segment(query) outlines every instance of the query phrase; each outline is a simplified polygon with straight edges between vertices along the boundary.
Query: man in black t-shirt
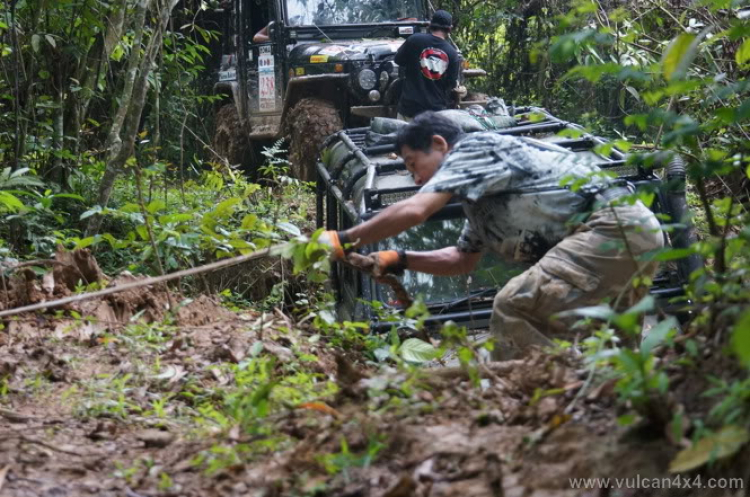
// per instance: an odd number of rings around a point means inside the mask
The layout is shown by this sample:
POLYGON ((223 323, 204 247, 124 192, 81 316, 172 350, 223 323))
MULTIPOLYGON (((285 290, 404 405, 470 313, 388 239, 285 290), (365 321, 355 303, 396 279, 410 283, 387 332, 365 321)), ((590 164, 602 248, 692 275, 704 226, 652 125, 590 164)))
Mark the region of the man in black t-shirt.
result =
POLYGON ((399 49, 395 57, 395 62, 405 69, 405 79, 398 107, 399 118, 409 120, 422 112, 430 110, 437 111, 449 108, 451 91, 456 87, 459 70, 459 63, 457 51, 446 39, 452 28, 452 15, 446 11, 440 9, 434 13, 429 27, 430 33, 421 33, 410 36, 399 49))

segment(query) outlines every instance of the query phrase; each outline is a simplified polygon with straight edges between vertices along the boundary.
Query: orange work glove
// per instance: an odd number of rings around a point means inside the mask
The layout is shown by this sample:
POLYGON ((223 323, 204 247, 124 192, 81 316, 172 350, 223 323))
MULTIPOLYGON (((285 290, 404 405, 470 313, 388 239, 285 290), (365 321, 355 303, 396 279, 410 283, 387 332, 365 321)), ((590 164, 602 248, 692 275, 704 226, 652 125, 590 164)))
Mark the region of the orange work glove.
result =
POLYGON ((318 237, 317 242, 330 248, 332 252, 332 258, 335 260, 339 260, 344 259, 346 254, 350 249, 344 249, 344 245, 349 244, 349 240, 345 232, 330 230, 329 231, 325 231, 318 237))
POLYGON ((376 278, 382 276, 389 274, 400 275, 407 268, 406 253, 402 250, 389 250, 371 253, 369 256, 374 263, 373 274, 376 278))

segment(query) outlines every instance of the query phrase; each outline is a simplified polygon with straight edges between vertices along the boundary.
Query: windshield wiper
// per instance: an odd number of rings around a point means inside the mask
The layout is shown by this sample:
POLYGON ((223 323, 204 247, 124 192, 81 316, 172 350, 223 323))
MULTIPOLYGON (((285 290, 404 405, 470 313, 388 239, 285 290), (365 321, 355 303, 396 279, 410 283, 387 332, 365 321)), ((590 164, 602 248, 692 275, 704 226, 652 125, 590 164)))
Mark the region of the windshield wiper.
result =
POLYGON ((499 290, 496 288, 485 288, 473 292, 466 296, 447 303, 443 305, 443 306, 438 314, 442 314, 442 313, 462 304, 490 294, 496 293, 499 290))

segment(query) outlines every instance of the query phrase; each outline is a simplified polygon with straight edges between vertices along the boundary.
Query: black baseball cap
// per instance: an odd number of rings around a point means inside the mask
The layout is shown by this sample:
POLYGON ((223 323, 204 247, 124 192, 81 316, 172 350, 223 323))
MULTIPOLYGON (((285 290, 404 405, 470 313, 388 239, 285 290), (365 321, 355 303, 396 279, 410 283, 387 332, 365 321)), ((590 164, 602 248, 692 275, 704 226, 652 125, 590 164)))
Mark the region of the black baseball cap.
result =
POLYGON ((448 12, 444 10, 437 10, 433 15, 429 26, 435 28, 439 28, 449 30, 452 28, 452 15, 448 12))

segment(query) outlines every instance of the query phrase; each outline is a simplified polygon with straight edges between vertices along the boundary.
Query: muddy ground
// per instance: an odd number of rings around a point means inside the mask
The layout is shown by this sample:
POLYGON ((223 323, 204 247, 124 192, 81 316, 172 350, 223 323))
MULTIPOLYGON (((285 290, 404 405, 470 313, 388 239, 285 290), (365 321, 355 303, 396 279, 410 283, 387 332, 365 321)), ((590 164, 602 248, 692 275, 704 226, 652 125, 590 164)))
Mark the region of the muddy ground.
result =
MULTIPOLYGON (((218 301, 204 296, 191 301, 172 295, 181 306, 175 317, 166 312, 168 299, 163 288, 146 288, 6 321, 0 335, 0 496, 305 496, 320 495, 361 497, 687 495, 745 495, 744 491, 666 490, 572 488, 571 478, 675 478, 667 469, 681 444, 643 425, 620 427, 615 419, 626 411, 616 403, 612 382, 591 383, 578 358, 538 352, 523 360, 478 367, 479 383, 459 368, 406 368, 369 361, 360 343, 335 332, 315 329, 312 318, 291 317, 279 311, 229 310, 218 301)), ((30 276, 11 298, 6 293, 4 306, 72 293, 61 276, 34 283, 30 276)), ((748 480, 748 454, 689 477, 732 476, 748 480)))

